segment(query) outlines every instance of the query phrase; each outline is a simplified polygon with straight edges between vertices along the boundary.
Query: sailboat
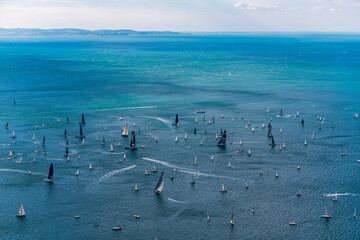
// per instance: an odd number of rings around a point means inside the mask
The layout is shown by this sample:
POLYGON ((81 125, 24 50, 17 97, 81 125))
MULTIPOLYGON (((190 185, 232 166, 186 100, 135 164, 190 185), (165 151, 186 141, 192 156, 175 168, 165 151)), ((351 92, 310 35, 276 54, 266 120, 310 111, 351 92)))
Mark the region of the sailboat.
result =
POLYGON ((215 160, 214 159, 213 155, 211 155, 211 161, 215 160))
POLYGON ((131 140, 130 147, 125 147, 125 149, 133 150, 137 150, 136 145, 135 137, 135 133, 136 132, 132 131, 131 140))
POLYGON ((197 134, 197 132, 196 128, 194 128, 193 133, 193 134, 197 134))
POLYGON ((268 137, 273 137, 271 129, 269 129, 268 132, 268 137))
POLYGON ((300 166, 299 163, 296 169, 299 170, 302 168, 300 166))
POLYGON ((320 217, 324 218, 331 218, 331 216, 328 212, 327 207, 325 209, 325 213, 320 217))
POLYGON ((224 114, 223 115, 222 113, 221 118, 224 118, 224 114))
POLYGON ((163 171, 155 188, 155 193, 158 195, 160 195, 163 189, 164 185, 164 171, 163 171))
POLYGON ((357 217, 356 212, 356 208, 355 208, 353 216, 355 219, 357 217))
POLYGON ((210 217, 208 212, 207 215, 207 221, 210 222, 210 217))
POLYGON ((197 163, 197 157, 195 156, 194 162, 191 164, 196 165, 197 163))
POLYGON ((21 158, 17 161, 16 162, 16 163, 20 163, 21 165, 22 161, 22 156, 19 157, 21 158))
POLYGON ((296 196, 300 197, 301 195, 301 194, 300 190, 299 190, 296 195, 296 196))
POLYGON ((313 130, 312 140, 315 140, 315 135, 313 130))
POLYGON ((45 135, 43 135, 43 140, 41 144, 39 145, 44 146, 45 146, 45 135))
POLYGON ((226 193, 227 192, 227 188, 226 190, 223 183, 220 188, 220 192, 226 193))
POLYGON ((51 163, 48 175, 49 176, 45 179, 44 180, 44 181, 52 183, 53 181, 53 164, 51 163))
POLYGON ((26 215, 23 207, 21 203, 20 202, 20 207, 17 214, 15 215, 18 217, 25 217, 26 215))
POLYGON ((68 156, 69 154, 68 146, 66 146, 66 148, 64 156, 68 156))
POLYGON ((11 159, 12 159, 16 158, 15 154, 15 150, 14 152, 11 151, 11 149, 8 157, 11 159))
POLYGON ((28 175, 31 175, 31 171, 29 169, 28 171, 28 175))
POLYGON ((196 117, 195 119, 195 123, 198 123, 198 119, 196 117))
POLYGON ((12 136, 9 138, 16 138, 16 136, 14 130, 12 132, 12 136))
POLYGON ((224 130, 222 138, 220 140, 217 145, 220 146, 226 146, 226 130, 224 130))
POLYGON ((230 162, 229 162, 227 166, 229 168, 233 167, 232 166, 230 162))
POLYGON ((83 138, 81 144, 81 145, 85 145, 85 138, 83 138))
POLYGON ((335 197, 331 200, 333 201, 337 201, 338 200, 337 196, 338 196, 337 192, 335 192, 335 197))
POLYGON ((114 152, 115 151, 112 144, 110 144, 110 147, 109 152, 114 152))
POLYGON ((36 148, 35 153, 36 153, 40 151, 40 146, 38 144, 37 150, 36 148))
POLYGON ((144 175, 150 175, 150 173, 146 170, 145 169, 144 175))
POLYGON ((274 137, 272 135, 272 143, 268 144, 271 146, 275 146, 276 145, 274 141, 274 137))
POLYGON ((232 212, 232 217, 231 218, 230 223, 233 227, 234 223, 234 214, 232 212))
POLYGON ((331 128, 334 128, 334 122, 332 122, 331 128))
POLYGON ((266 112, 270 112, 270 108, 268 107, 266 111, 266 112))
POLYGON ((85 138, 85 136, 82 129, 82 125, 80 123, 79 128, 79 135, 75 137, 80 138, 85 138))
POLYGON ((184 139, 185 140, 187 140, 187 134, 185 132, 184 139))
POLYGON ((98 141, 99 139, 98 135, 95 140, 98 141))
POLYGON ((304 120, 302 119, 301 123, 301 127, 305 126, 304 125, 304 120))
POLYGON ((272 128, 271 124, 269 122, 268 126, 268 130, 271 130, 272 128))
POLYGON ((82 124, 86 124, 84 114, 82 112, 82 118, 80 122, 78 123, 82 124))
POLYGON ((281 108, 279 115, 279 116, 283 116, 283 110, 281 108))
POLYGON ((275 178, 279 178, 279 175, 276 171, 275 178))
POLYGON ((69 117, 67 117, 66 123, 70 123, 69 117))
POLYGON ((305 139, 304 143, 304 146, 307 146, 307 141, 305 139))
POLYGON ((122 136, 124 137, 128 137, 128 124, 126 124, 124 130, 123 128, 122 136))
POLYGON ((36 158, 34 156, 34 160, 33 158, 32 163, 35 163, 36 162, 36 158))
POLYGON ((8 129, 8 124, 9 126, 8 121, 5 126, 5 129, 8 129))
POLYGON ((63 135, 65 138, 67 135, 67 129, 65 128, 63 135))
POLYGON ((33 140, 35 140, 35 134, 34 132, 32 139, 33 140))
POLYGON ((254 132, 255 132, 255 128, 253 126, 251 131, 254 132))
POLYGON ((248 151, 247 155, 250 156, 251 156, 251 152, 249 148, 248 151))
POLYGON ((92 164, 90 162, 89 169, 90 170, 94 169, 93 168, 92 164))
POLYGON ((179 141, 177 136, 176 135, 175 142, 178 142, 179 141))
POLYGON ((138 191, 139 189, 138 184, 135 184, 134 191, 138 191))
POLYGON ((248 183, 245 184, 245 189, 248 189, 248 183))
POLYGON ((105 145, 105 138, 103 136, 103 140, 101 144, 101 145, 105 145))
POLYGON ((280 133, 284 132, 283 131, 281 127, 280 129, 280 133))
POLYGON ((78 169, 75 174, 75 176, 78 176, 79 174, 79 169, 78 169))
POLYGON ((179 123, 178 114, 176 114, 175 119, 175 121, 173 125, 176 125, 174 126, 179 127, 179 123))
POLYGON ((174 178, 173 174, 171 174, 170 177, 171 180, 175 179, 174 178))
POLYGON ((192 185, 196 183, 192 174, 192 181, 189 183, 192 184, 192 185))
POLYGON ((155 165, 154 165, 152 170, 150 171, 153 172, 158 172, 158 170, 157 170, 155 165))

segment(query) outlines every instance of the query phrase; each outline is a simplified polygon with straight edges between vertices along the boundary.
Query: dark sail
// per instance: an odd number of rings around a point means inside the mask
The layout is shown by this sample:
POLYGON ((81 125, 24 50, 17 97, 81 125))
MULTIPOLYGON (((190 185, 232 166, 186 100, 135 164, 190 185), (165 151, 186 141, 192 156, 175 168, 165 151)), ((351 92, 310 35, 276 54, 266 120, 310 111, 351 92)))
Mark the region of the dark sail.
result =
POLYGON ((69 155, 68 146, 66 146, 66 150, 64 156, 68 156, 69 155))
POLYGON ((84 114, 82 112, 82 117, 81 122, 78 123, 82 124, 85 124, 86 123, 85 120, 84 114))
POLYGON ((136 146, 135 135, 135 131, 132 131, 131 140, 130 147, 126 147, 126 149, 133 150, 137 150, 136 146))
POLYGON ((271 124, 269 122, 268 127, 268 129, 271 130, 272 128, 271 124))
POLYGON ((270 128, 268 131, 268 137, 272 137, 273 136, 270 128))
POLYGON ((101 144, 104 145, 105 145, 105 138, 103 136, 103 140, 101 144))
POLYGON ((43 142, 41 144, 43 147, 45 144, 45 135, 43 135, 43 142))
POLYGON ((193 133, 196 134, 197 132, 196 128, 195 127, 193 133))
POLYGON ((159 195, 161 194, 164 184, 164 170, 161 174, 161 175, 157 184, 155 188, 155 193, 159 195))
POLYGON ((69 118, 70 117, 67 117, 67 121, 65 122, 70 123, 69 118))
POLYGON ((302 119, 301 123, 301 127, 305 126, 304 125, 304 120, 302 119))
POLYGON ((8 121, 5 126, 5 128, 8 128, 8 121))
POLYGON ((69 144, 68 139, 66 139, 66 146, 70 145, 69 144))
POLYGON ((65 136, 66 138, 67 134, 67 130, 65 128, 63 136, 65 136))
POLYGON ((272 143, 268 145, 275 146, 276 145, 274 139, 273 135, 272 138, 272 143))
POLYGON ((214 121, 214 117, 212 117, 212 123, 216 122, 214 121))
POLYGON ((281 108, 280 113, 280 114, 278 115, 283 116, 283 110, 281 108))
POLYGON ((49 176, 45 179, 43 180, 51 183, 52 181, 53 183, 53 164, 51 163, 48 175, 49 176))
POLYGON ((176 113, 175 121, 174 125, 178 127, 179 125, 178 113, 177 115, 176 113))
POLYGON ((224 130, 222 138, 220 140, 217 145, 220 146, 225 146, 226 144, 226 130, 224 130))
POLYGON ((75 136, 78 138, 85 138, 82 128, 82 126, 80 123, 79 128, 79 133, 80 131, 79 136, 75 136))

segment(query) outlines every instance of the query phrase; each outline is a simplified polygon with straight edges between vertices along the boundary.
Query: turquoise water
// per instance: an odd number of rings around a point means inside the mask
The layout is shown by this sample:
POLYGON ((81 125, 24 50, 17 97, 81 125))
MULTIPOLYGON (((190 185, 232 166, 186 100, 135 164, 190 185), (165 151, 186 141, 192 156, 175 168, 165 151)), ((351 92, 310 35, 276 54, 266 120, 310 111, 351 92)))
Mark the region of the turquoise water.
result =
POLYGON ((360 120, 353 117, 354 112, 360 112, 360 35, 247 35, 236 35, 156 37, 86 38, 0 38, 0 194, 0 226, 2 239, 155 239, 247 239, 323 239, 334 238, 355 239, 360 237, 359 220, 351 217, 355 208, 360 210, 359 146, 360 120), (129 139, 121 136, 121 130, 127 122, 131 131, 140 128, 142 133, 136 133, 138 152, 127 152, 127 158, 119 163, 124 147, 129 145, 129 139), (228 131, 227 147, 223 149, 216 146, 215 134, 222 128, 228 131), (269 122, 270 117, 277 146, 272 148, 268 145, 267 130, 260 127, 269 122), (82 112, 88 122, 84 127, 86 145, 81 146, 81 140, 76 138, 82 112), (165 170, 165 186, 161 196, 157 196, 153 191, 161 172, 165 170), (71 162, 64 161, 65 139, 62 135, 67 128, 71 162), (54 163, 54 185, 44 182, 50 163, 54 163), (339 197, 337 203, 320 195, 321 193, 350 193, 339 197), (46 155, 35 151, 44 134, 46 137, 46 155), (22 219, 15 217, 21 201, 28 216, 22 219), (326 205, 332 217, 327 221, 321 218, 326 205), (176 114, 180 116, 180 128, 172 126, 176 114), (149 171, 155 164, 159 172, 143 175, 145 169, 149 171), (18 159, 8 159, 9 150, 15 150, 18 159), (204 114, 208 120, 214 117, 215 123, 210 125, 202 120, 204 114), (218 191, 223 182, 228 190, 225 195, 218 191), (115 225, 123 225, 123 230, 119 232, 110 230, 115 225), (326 117, 321 130, 317 116, 326 117), (94 139, 106 137, 105 147, 94 139), (228 224, 234 211, 235 227, 228 224), (14 144, 10 138, 13 129, 17 136, 14 144), (276 117, 282 107, 286 117, 276 117), (287 148, 279 152, 279 145, 284 142, 287 148), (111 143, 115 147, 115 153, 108 152, 111 143), (289 226, 290 220, 299 223, 296 227, 289 226), (189 185, 193 174, 196 182, 194 186, 189 185), (194 113, 199 109, 207 110, 205 114, 194 113), (139 184, 140 192, 133 191, 135 184, 139 184), (91 162, 95 168, 91 171, 87 170, 91 162), (174 168, 181 168, 185 172, 174 172, 174 168), (141 215, 140 219, 132 218, 135 213, 141 215), (305 120, 305 126, 300 128, 301 119, 305 120), (253 153, 250 157, 245 154, 248 149, 253 153), (22 164, 16 163, 21 155, 23 160, 22 164), (206 219, 207 211, 211 219, 209 224, 206 219), (195 126, 199 134, 191 134, 195 126), (174 140, 176 135, 181 139, 177 144, 174 140), (295 197, 300 188, 302 197, 295 197), (4 130, 5 123, 9 121, 9 128, 4 130), (81 170, 79 176, 74 176, 77 169, 81 170), (36 136, 35 141, 30 140, 34 132, 36 136), (196 155, 198 164, 192 165, 196 155), (297 110, 301 115, 294 120, 297 110), (316 139, 310 140, 314 131, 316 139), (302 170, 295 170, 299 163, 302 170), (248 120, 252 124, 245 129, 248 120), (31 162, 35 155, 37 163, 31 162), (230 161, 233 168, 226 167, 230 161), (281 177, 275 179, 276 171, 281 177), (183 140, 186 132, 189 139, 183 140), (66 124, 67 115, 71 122, 66 124), (308 146, 303 146, 306 138, 308 146), (341 157, 343 151, 348 155, 341 157))

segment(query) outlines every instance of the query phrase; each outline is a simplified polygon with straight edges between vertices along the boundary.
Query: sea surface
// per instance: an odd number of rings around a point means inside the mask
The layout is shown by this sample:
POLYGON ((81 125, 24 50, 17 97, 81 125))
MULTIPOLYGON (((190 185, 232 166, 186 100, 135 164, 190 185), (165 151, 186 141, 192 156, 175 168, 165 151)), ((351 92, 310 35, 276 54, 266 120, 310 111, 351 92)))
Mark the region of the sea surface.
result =
POLYGON ((360 119, 354 118, 354 113, 360 113, 360 35, 342 34, 229 34, 225 35, 135 36, 93 38, 3 37, 0 41, 0 239, 155 239, 219 239, 360 239, 360 218, 353 218, 354 208, 360 209, 360 154, 360 119), (130 138, 122 137, 120 132, 127 122, 130 131, 135 131, 138 151, 126 151, 126 159, 121 160, 125 146, 129 146, 130 138), (217 146, 215 135, 222 129, 227 131, 227 146, 222 148, 217 146), (160 197, 153 192, 162 170, 165 172, 165 185, 160 197), (78 137, 81 113, 85 114, 85 146, 78 137), (54 184, 42 181, 47 177, 50 163, 54 163, 54 184), (270 121, 276 146, 271 148, 267 135, 267 125, 270 121), (66 128, 68 134, 70 162, 64 156, 66 139, 62 134, 66 128), (20 203, 25 207, 26 218, 16 218, 20 203), (337 202, 321 194, 342 193, 337 202), (333 218, 326 220, 321 217, 326 207, 333 218), (47 143, 35 154, 44 134, 47 143), (16 151, 16 159, 8 159, 9 150, 16 151), (175 114, 179 114, 180 126, 174 127, 175 114), (227 194, 219 191, 221 183, 228 189, 227 194), (123 226, 123 231, 112 231, 112 226, 123 226), (10 137, 13 130, 17 136, 14 141, 10 137), (298 222, 298 226, 289 226, 290 221, 298 222), (109 152, 110 144, 114 146, 116 152, 109 152), (103 136, 107 140, 104 146, 100 144, 103 136), (284 142, 287 147, 280 152, 280 147, 284 142), (149 172, 155 165, 159 172, 149 172), (234 226, 229 225, 234 212, 234 226), (140 220, 133 217, 134 213, 141 215, 140 220), (197 184, 190 184, 193 175, 197 184), (141 190, 133 191, 136 183, 141 190), (282 108, 284 116, 277 116, 282 108), (302 197, 295 196, 299 189, 302 197), (304 118, 304 128, 299 126, 304 118), (196 156, 198 164, 192 165, 196 156), (195 113, 203 109, 207 113, 195 113), (88 170, 91 162, 94 170, 88 170), (143 174, 146 169, 151 175, 143 174), (197 134, 192 133, 196 126, 197 134), (247 156, 248 148, 252 154, 247 156))

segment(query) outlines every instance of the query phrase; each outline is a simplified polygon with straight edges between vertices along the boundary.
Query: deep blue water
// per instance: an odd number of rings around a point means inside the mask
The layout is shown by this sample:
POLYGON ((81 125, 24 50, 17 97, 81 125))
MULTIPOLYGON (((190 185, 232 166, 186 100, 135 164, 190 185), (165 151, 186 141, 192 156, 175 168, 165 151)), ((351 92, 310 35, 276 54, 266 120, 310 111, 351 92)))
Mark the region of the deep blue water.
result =
POLYGON ((354 112, 360 113, 360 35, 238 35, 202 35, 167 37, 73 38, 0 38, 0 230, 2 239, 155 239, 247 239, 360 239, 359 220, 352 217, 355 207, 360 211, 360 181, 359 148, 360 120, 353 117, 354 112), (138 149, 135 153, 127 151, 127 158, 119 163, 124 147, 129 145, 129 139, 121 136, 121 130, 128 123, 131 131, 140 128, 142 133, 136 133, 138 149), (82 147, 77 137, 81 113, 85 114, 87 122, 84 126, 86 144, 82 147), (217 148, 215 137, 221 128, 228 131, 227 148, 217 148), (270 148, 266 130, 260 127, 271 120, 276 146, 270 148), (161 171, 165 171, 165 186, 161 196, 155 195, 154 190, 161 171), (64 161, 65 139, 61 134, 67 128, 71 162, 64 161), (54 184, 44 182, 50 163, 54 163, 54 184), (320 195, 321 193, 350 193, 339 197, 337 203, 320 195), (46 155, 35 151, 43 135, 46 135, 46 155), (21 201, 28 216, 22 219, 15 217, 21 201), (332 216, 328 221, 321 218, 326 206, 332 216), (180 117, 180 128, 172 126, 176 112, 180 117), (145 169, 149 171, 155 164, 159 172, 143 175, 145 169), (15 150, 17 158, 12 160, 7 157, 10 150, 15 150), (107 139, 104 147, 94 140, 98 137, 107 139), (225 195, 218 191, 223 182, 228 190, 225 195), (119 232, 110 230, 115 225, 123 225, 123 230, 119 232), (235 227, 228 224, 234 211, 235 227), (286 117, 276 117, 282 107, 286 117), (13 129, 17 136, 15 143, 10 137, 13 129), (286 149, 279 151, 279 145, 286 142, 286 149), (115 153, 108 152, 110 144, 114 145, 115 153), (189 185, 193 174, 196 181, 194 186, 189 185), (298 223, 297 227, 289 226, 290 220, 298 223), (199 109, 207 110, 205 114, 194 113, 199 109), (134 220, 133 213, 138 213, 142 218, 134 220), (208 125, 208 120, 213 117, 216 123, 208 125), (135 183, 139 185, 140 191, 133 191, 135 183), (305 120, 305 126, 300 128, 301 119, 305 120), (194 126, 199 131, 196 135, 192 133, 194 126), (90 162, 95 167, 92 171, 88 169, 90 162), (245 154, 248 149, 253 153, 250 157, 245 154), (23 160, 22 164, 16 163, 21 155, 23 160), (206 219, 207 211, 211 219, 209 224, 206 219), (181 139, 177 144, 174 140, 176 135, 181 139), (300 188, 302 197, 295 197, 300 188), (74 176, 77 169, 81 170, 79 176, 74 176), (174 172, 175 167, 186 172, 174 172), (325 118, 323 124, 316 116, 325 118), (30 140, 34 132, 36 136, 35 141, 30 140), (72 123, 65 123, 67 115, 72 123), (2 128, 9 121, 9 129, 2 128), (294 120, 297 110, 301 115, 294 120), (192 164, 196 155, 198 164, 192 164), (310 140, 314 131, 316 139, 310 140), (295 170, 299 163, 302 170, 295 170), (309 146, 303 146, 305 138, 309 146), (35 155, 37 163, 31 162, 35 155), (233 168, 226 167, 230 161, 233 168), (183 140, 186 132, 189 139, 183 140), (76 220, 73 215, 82 215, 76 220), (170 173, 176 178, 170 180, 170 173))

